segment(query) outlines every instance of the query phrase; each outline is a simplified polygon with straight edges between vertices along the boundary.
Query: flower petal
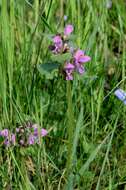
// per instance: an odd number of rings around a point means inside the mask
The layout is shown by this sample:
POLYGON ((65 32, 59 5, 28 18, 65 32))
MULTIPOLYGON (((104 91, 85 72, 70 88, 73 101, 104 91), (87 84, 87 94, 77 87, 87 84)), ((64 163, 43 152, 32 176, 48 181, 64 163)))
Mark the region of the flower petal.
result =
POLYGON ((74 55, 75 60, 78 61, 78 59, 82 56, 84 56, 84 51, 83 51, 79 49, 79 50, 76 51, 74 55))
POLYGON ((66 80, 73 80, 73 76, 70 74, 69 73, 66 77, 66 80))
POLYGON ((123 102, 126 106, 126 92, 121 89, 117 89, 114 93, 119 100, 123 101, 123 102))
POLYGON ((88 56, 83 56, 79 58, 79 62, 82 63, 84 63, 90 61, 92 59, 88 56))
POLYGON ((73 64, 69 63, 67 63, 64 67, 64 69, 69 70, 76 68, 75 67, 73 64))
POLYGON ((4 130, 0 131, 0 136, 7 137, 9 136, 9 130, 7 129, 2 129, 4 130))
POLYGON ((42 137, 47 135, 48 133, 49 132, 45 129, 43 128, 42 127, 41 132, 42 137))
POLYGON ((67 25, 64 30, 64 35, 68 36, 69 35, 73 32, 73 25, 67 25))
POLYGON ((84 67, 81 65, 78 67, 78 72, 81 74, 83 74, 85 71, 84 67))
POLYGON ((62 43, 62 40, 60 35, 57 35, 53 37, 53 42, 56 44, 62 43))
POLYGON ((33 145, 35 142, 35 137, 31 134, 28 139, 28 143, 29 145, 33 145))

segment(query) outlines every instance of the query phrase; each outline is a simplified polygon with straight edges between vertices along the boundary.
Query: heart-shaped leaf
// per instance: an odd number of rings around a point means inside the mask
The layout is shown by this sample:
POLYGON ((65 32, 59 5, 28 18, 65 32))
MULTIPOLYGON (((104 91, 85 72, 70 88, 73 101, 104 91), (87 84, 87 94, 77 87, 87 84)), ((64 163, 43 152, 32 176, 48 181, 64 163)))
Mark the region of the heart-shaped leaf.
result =
POLYGON ((46 78, 51 79, 52 79, 54 75, 54 71, 55 71, 59 68, 59 64, 58 63, 50 62, 46 62, 48 63, 44 63, 37 66, 37 68, 40 73, 41 74, 46 76, 46 78))

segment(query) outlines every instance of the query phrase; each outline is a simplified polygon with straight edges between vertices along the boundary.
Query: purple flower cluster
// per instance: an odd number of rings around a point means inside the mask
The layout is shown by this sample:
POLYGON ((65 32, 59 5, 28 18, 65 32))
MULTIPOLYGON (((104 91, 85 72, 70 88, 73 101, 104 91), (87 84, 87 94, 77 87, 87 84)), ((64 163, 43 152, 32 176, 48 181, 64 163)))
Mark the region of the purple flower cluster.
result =
POLYGON ((0 136, 4 138, 4 143, 3 141, 4 145, 10 146, 8 145, 15 145, 16 141, 16 137, 14 133, 10 133, 8 129, 4 129, 0 131, 0 136))
POLYGON ((44 128, 40 129, 40 126, 38 124, 34 124, 28 123, 23 126, 19 126, 21 127, 16 128, 15 133, 11 133, 8 129, 4 129, 0 131, 0 137, 4 138, 3 139, 3 144, 7 146, 15 145, 26 146, 32 145, 36 143, 39 143, 39 139, 41 139, 38 137, 43 137, 47 135, 48 133, 49 132, 45 129, 44 128))
POLYGON ((73 47, 69 47, 69 41, 68 39, 70 35, 73 31, 73 26, 71 25, 67 25, 64 30, 64 35, 58 34, 53 37, 53 45, 49 46, 53 54, 58 54, 71 53, 71 58, 70 60, 65 62, 63 68, 63 69, 65 72, 66 77, 65 75, 66 80, 73 80, 73 76, 74 72, 78 72, 81 75, 85 72, 83 64, 91 60, 91 58, 89 56, 85 55, 85 52, 79 49, 74 49, 73 47))

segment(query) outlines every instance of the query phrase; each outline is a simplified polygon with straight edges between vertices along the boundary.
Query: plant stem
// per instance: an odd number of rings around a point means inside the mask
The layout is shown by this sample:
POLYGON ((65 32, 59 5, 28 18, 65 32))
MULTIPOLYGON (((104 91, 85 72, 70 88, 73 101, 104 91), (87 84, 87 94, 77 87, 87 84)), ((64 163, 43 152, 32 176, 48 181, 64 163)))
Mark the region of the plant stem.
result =
POLYGON ((66 189, 72 189, 69 187, 72 187, 73 181, 73 172, 74 168, 73 165, 74 167, 73 163, 74 165, 73 161, 74 163, 73 148, 74 132, 75 126, 74 115, 72 101, 72 94, 71 85, 71 81, 67 81, 67 97, 68 111, 67 109, 68 124, 67 129, 68 139, 67 156, 67 161, 66 165, 67 171, 67 184, 66 189))

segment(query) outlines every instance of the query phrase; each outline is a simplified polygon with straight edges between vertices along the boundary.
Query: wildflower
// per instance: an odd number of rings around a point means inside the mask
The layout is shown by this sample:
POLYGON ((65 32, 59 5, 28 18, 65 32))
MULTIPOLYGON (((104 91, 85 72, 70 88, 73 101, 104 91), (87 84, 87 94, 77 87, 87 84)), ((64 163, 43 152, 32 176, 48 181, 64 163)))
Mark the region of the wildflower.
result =
POLYGON ((28 143, 29 145, 33 145, 35 142, 35 136, 31 134, 28 139, 28 143))
POLYGON ((42 137, 47 135, 48 133, 49 132, 45 129, 43 128, 42 127, 41 132, 42 137))
POLYGON ((123 102, 126 106, 126 92, 121 89, 117 89, 114 93, 115 95, 119 100, 123 101, 123 102))
POLYGON ((84 63, 89 61, 92 59, 88 56, 84 55, 84 51, 80 50, 77 50, 74 55, 75 61, 76 62, 80 63, 84 63))
MULTIPOLYGON (((38 131, 39 133, 38 127, 40 127, 36 124, 33 125, 34 130, 33 134, 36 138, 38 135, 38 131)), ((48 131, 46 129, 42 128, 40 132, 40 133, 42 137, 47 135, 48 131)))
POLYGON ((63 47, 63 43, 62 39, 60 35, 57 35, 53 37, 53 40, 54 46, 52 46, 52 52, 55 53, 60 53, 63 47))
POLYGON ((64 69, 66 73, 66 80, 73 80, 73 78, 72 74, 74 70, 75 66, 72 64, 68 62, 67 62, 64 68, 64 69))
POLYGON ((38 136, 38 127, 36 127, 38 126, 34 127, 34 133, 33 131, 34 136, 38 136))
MULTIPOLYGON (((69 24, 64 28, 64 35, 62 34, 58 34, 53 37, 53 44, 49 46, 49 49, 55 54, 60 54, 62 57, 62 54, 64 54, 63 58, 64 62, 63 65, 65 64, 62 69, 65 71, 66 76, 66 80, 73 80, 73 72, 76 71, 80 74, 83 74, 85 70, 83 64, 91 60, 91 58, 89 56, 85 55, 84 51, 83 51, 79 49, 75 50, 75 48, 70 46, 69 39, 67 37, 72 33, 74 29, 73 25, 69 24), (65 53, 68 53, 70 56, 69 60, 65 60, 64 57, 65 57, 65 53)), ((59 70, 61 70, 61 67, 59 67, 59 70)))
POLYGON ((38 128, 41 127, 37 124, 33 124, 32 126, 33 130, 33 134, 34 136, 38 136, 38 128))
POLYGON ((66 25, 65 29, 64 30, 64 34, 65 36, 69 36, 73 31, 73 26, 71 25, 66 25))
POLYGON ((88 56, 84 55, 84 51, 80 50, 77 50, 74 55, 74 64, 77 71, 81 74, 85 73, 84 72, 84 68, 82 64, 91 60, 92 59, 88 56))
POLYGON ((10 144, 10 142, 8 138, 5 138, 4 143, 4 145, 9 146, 10 144))
POLYGON ((57 35, 53 37, 53 41, 55 45, 60 46, 62 45, 62 40, 60 35, 57 35))
POLYGON ((3 129, 5 130, 0 131, 0 136, 7 137, 9 136, 9 132, 8 129, 3 129))

